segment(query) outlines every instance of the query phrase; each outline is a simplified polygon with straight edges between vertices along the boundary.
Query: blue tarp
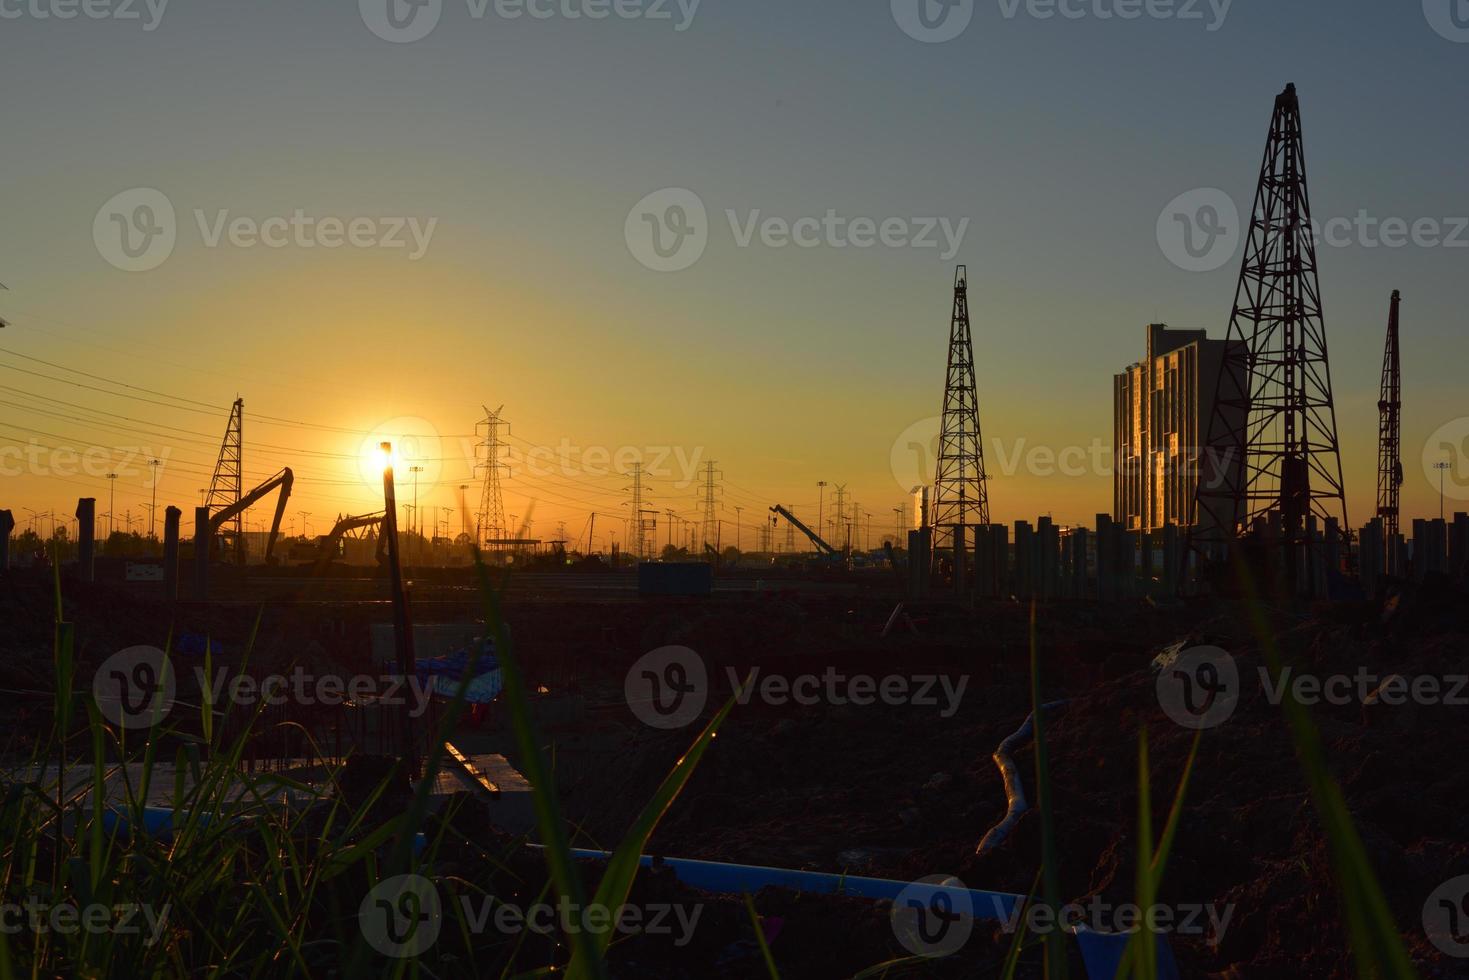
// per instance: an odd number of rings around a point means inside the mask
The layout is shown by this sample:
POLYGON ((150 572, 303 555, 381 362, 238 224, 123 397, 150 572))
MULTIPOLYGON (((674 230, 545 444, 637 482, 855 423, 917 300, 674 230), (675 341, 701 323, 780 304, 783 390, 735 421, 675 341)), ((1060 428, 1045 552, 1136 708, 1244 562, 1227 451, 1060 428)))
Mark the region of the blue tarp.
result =
POLYGON ((499 694, 503 686, 499 662, 493 651, 493 640, 475 640, 471 647, 433 658, 421 658, 416 661, 416 671, 420 682, 429 691, 439 696, 453 698, 456 694, 467 669, 472 677, 465 695, 466 702, 472 704, 488 704, 499 694), (482 651, 471 666, 470 648, 482 651))

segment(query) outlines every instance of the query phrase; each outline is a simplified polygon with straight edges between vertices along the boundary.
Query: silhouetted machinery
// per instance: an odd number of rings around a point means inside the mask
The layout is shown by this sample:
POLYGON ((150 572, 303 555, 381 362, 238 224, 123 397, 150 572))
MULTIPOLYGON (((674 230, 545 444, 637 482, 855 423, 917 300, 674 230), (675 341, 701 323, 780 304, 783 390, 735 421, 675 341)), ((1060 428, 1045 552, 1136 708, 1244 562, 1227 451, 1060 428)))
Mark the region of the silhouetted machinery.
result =
MULTIPOLYGON (((208 565, 218 533, 225 524, 244 512, 254 504, 274 491, 280 491, 264 554, 266 564, 274 564, 274 549, 279 533, 281 523, 294 481, 293 473, 289 467, 284 469, 243 496, 238 501, 211 514, 207 505, 196 508, 194 552, 197 598, 206 598, 208 590, 208 565)), ((243 566, 245 557, 243 539, 238 539, 236 549, 235 561, 243 566)))
POLYGON ((384 518, 384 513, 380 511, 367 515, 342 517, 328 534, 320 537, 314 551, 314 572, 319 573, 326 570, 339 555, 342 541, 348 534, 354 531, 370 528, 377 530, 375 559, 380 564, 384 561, 386 541, 380 530, 384 518))
POLYGON ((843 561, 845 557, 843 552, 833 547, 781 505, 774 505, 770 510, 786 520, 809 539, 816 548, 822 558, 829 561, 843 561))

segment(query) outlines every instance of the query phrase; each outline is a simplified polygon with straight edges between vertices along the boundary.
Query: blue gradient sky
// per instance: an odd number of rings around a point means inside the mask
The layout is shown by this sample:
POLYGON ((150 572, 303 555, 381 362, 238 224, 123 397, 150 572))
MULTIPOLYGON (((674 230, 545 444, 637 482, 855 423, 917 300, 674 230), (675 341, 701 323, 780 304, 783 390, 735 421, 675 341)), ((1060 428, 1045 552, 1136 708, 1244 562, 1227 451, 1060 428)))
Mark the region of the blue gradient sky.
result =
MULTIPOLYGON (((1235 0, 1217 31, 1202 21, 1097 19, 1038 18, 981 1, 966 32, 945 44, 919 43, 899 29, 888 3, 702 0, 687 31, 670 21, 471 18, 464 0, 447 0, 438 29, 415 44, 391 44, 369 32, 355 3, 174 1, 151 32, 138 22, 40 19, 9 0, 0 28, 6 233, 0 240, 1 347, 213 405, 244 395, 249 411, 367 431, 395 416, 424 417, 445 436, 471 433, 482 403, 503 404, 518 436, 536 443, 697 448, 727 476, 724 520, 779 500, 815 511, 817 480, 844 483, 886 529, 905 488, 890 462, 895 439, 940 408, 952 268, 935 250, 737 247, 723 213, 969 219, 958 261, 968 263, 986 445, 1064 448, 1110 441, 1112 374, 1141 355, 1146 322, 1224 331, 1239 260, 1207 274, 1182 271, 1162 253, 1154 229, 1164 205, 1189 189, 1219 187, 1248 209, 1274 95, 1290 80, 1299 86, 1315 215, 1446 219, 1467 214, 1469 46, 1439 35, 1418 3, 1235 0), (302 208, 316 215, 437 218, 431 249, 418 262, 386 249, 205 248, 193 209, 264 218, 302 208), (131 274, 107 264, 92 241, 93 217, 111 196, 134 186, 162 189, 180 213, 178 249, 159 269, 131 274), (703 258, 682 273, 649 272, 628 251, 623 222, 640 197, 664 187, 690 188, 708 205, 712 236, 703 258)), ((1464 415, 1466 248, 1322 248, 1320 264, 1353 523, 1372 509, 1377 387, 1389 291, 1404 291, 1406 506, 1415 513, 1438 509, 1419 457, 1432 432, 1464 415)), ((1000 472, 991 491, 997 518, 1087 519, 1111 505, 1108 477, 1047 475, 1000 472)), ((507 485, 507 509, 538 499, 537 522, 564 520, 573 536, 591 511, 617 513, 625 479, 573 476, 507 485)), ((350 460, 300 460, 299 506, 318 516, 373 509, 350 460)), ((155 423, 218 432, 224 423, 3 371, 1 383, 155 423)), ((76 494, 106 495, 106 481, 80 474, 68 483, 30 473, 5 477, 4 506, 69 509, 76 494)), ((0 421, 65 436, 68 445, 150 443, 6 407, 0 421)), ((249 435, 274 444, 353 454, 360 436, 259 425, 249 435)), ((190 445, 161 483, 160 502, 191 503, 212 450, 190 445)), ((694 514, 694 490, 653 480, 654 506, 694 514)), ((448 507, 468 465, 446 464, 434 502, 448 507)), ((148 498, 140 481, 125 481, 117 508, 148 498)), ((249 462, 261 476, 289 459, 260 454, 249 462)))

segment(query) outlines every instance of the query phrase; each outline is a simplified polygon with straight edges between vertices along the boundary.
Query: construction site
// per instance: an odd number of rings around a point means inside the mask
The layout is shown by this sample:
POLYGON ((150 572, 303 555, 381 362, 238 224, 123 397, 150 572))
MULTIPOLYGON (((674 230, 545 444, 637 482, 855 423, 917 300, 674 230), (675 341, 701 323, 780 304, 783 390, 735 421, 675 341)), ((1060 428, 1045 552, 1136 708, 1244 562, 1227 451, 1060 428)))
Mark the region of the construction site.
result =
POLYGON ((117 473, 80 495, 53 481, 51 510, 11 508, 0 482, 0 688, 5 689, 6 901, 31 890, 167 906, 153 935, 107 937, 111 968, 79 937, 9 935, 0 958, 37 975, 559 975, 630 977, 1469 977, 1469 791, 1456 760, 1469 750, 1469 513, 1416 513, 1405 507, 1404 415, 1415 410, 1400 354, 1415 342, 1412 298, 1383 283, 1381 378, 1335 378, 1340 391, 1376 390, 1376 487, 1347 487, 1312 223, 1299 95, 1292 83, 1274 98, 1234 296, 1225 333, 1148 326, 1146 355, 1113 380, 1111 493, 1085 522, 1017 513, 987 463, 986 393, 975 368, 990 346, 969 308, 981 271, 952 263, 907 328, 932 365, 928 410, 941 409, 929 472, 917 487, 857 501, 854 481, 818 483, 814 501, 769 500, 708 458, 689 463, 678 489, 646 455, 611 461, 600 484, 552 475, 522 483, 536 447, 514 435, 514 406, 483 404, 460 436, 333 425, 368 490, 318 476, 330 452, 286 445, 307 423, 249 412, 249 392, 184 428, 158 423, 157 406, 189 406, 156 378, 93 375, 5 348, 0 359, 40 417, 7 416, 0 435, 19 446, 95 446, 75 428, 174 437, 180 457, 137 460, 155 476, 146 506, 116 501, 117 473), (198 496, 157 495, 158 468, 198 478, 198 496), (486 926, 510 908, 525 924, 486 926), (527 909, 559 908, 539 929, 527 909))

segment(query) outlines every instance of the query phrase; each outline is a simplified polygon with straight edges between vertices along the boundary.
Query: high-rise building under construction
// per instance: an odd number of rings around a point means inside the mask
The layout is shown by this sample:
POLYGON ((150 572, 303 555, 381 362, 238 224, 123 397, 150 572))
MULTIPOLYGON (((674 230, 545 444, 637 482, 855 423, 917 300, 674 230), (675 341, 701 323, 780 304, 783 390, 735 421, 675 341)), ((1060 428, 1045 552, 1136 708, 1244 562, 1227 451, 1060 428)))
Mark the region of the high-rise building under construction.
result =
POLYGON ((1201 448, 1207 444, 1207 431, 1226 342, 1208 339, 1204 330, 1174 330, 1163 324, 1149 324, 1147 329, 1145 358, 1114 377, 1114 519, 1130 530, 1154 531, 1170 524, 1191 525, 1201 448))

